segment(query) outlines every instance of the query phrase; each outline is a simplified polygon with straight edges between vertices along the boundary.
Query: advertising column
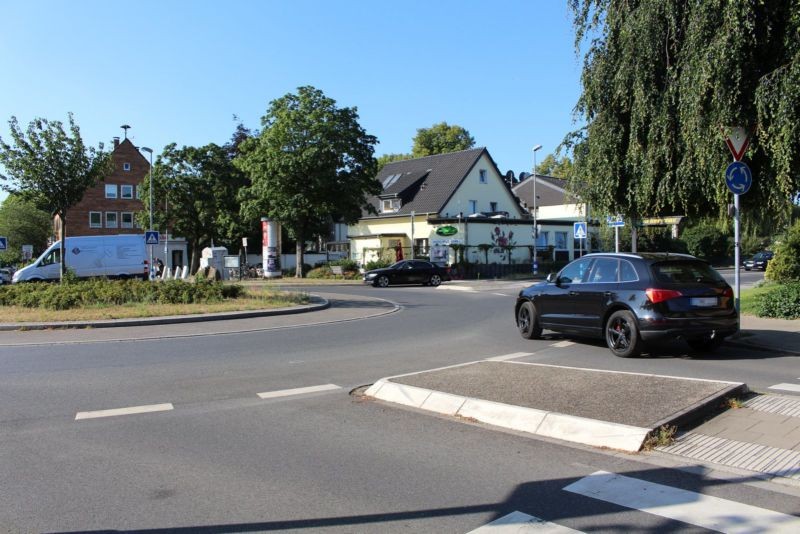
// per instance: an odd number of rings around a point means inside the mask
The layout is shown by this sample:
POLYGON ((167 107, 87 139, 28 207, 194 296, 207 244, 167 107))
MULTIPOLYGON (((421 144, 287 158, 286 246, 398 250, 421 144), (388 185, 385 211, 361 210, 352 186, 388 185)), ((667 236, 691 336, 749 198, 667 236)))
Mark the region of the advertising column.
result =
POLYGON ((262 241, 263 269, 265 278, 272 278, 281 277, 282 273, 280 263, 280 227, 278 223, 274 221, 270 221, 265 217, 261 217, 262 241))

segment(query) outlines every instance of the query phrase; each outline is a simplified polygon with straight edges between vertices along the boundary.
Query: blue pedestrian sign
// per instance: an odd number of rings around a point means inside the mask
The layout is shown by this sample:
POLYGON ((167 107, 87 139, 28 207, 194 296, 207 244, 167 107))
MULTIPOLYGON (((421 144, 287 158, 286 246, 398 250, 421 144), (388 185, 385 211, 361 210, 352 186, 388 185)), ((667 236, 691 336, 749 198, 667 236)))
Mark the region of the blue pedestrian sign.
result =
POLYGON ((145 241, 147 245, 159 245, 159 231, 145 231, 145 241))
POLYGON ((6 250, 7 248, 7 237, 1 236, 0 237, 0 250, 6 250))
POLYGON ((738 195, 744 194, 748 192, 752 184, 752 175, 751 171, 747 165, 740 161, 732 162, 726 169, 725 174, 726 183, 730 191, 735 194, 738 195))
POLYGON ((587 239, 587 222, 574 222, 574 239, 587 239))

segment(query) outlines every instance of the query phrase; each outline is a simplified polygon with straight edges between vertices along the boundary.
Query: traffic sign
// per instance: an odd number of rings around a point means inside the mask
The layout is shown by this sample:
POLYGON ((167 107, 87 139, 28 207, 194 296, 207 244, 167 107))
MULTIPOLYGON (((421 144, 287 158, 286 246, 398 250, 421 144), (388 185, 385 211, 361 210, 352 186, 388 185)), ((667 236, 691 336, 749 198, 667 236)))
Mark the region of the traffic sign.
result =
POLYGON ((587 235, 587 222, 574 222, 574 239, 586 239, 587 235))
POLYGON ((737 195, 744 194, 748 192, 752 184, 752 174, 748 166, 744 163, 739 161, 735 161, 726 168, 725 175, 726 183, 730 191, 737 195))
POLYGON ((159 231, 145 231, 145 241, 147 245, 159 245, 159 231))
POLYGON ((739 126, 722 128, 726 136, 726 143, 732 154, 735 161, 740 161, 749 146, 750 136, 748 132, 745 128, 739 126))
POLYGON ((624 220, 619 216, 607 216, 607 223, 609 227, 624 227, 625 225, 624 220))
POLYGON ((7 237, 3 236, 0 236, 0 250, 6 250, 7 248, 7 237))

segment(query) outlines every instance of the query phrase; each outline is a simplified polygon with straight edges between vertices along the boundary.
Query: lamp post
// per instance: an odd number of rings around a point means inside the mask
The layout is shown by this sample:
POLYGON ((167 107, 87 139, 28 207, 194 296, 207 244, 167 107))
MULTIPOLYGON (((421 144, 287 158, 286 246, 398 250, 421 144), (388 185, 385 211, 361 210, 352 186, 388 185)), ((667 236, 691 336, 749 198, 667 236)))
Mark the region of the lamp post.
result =
POLYGON ((538 211, 536 189, 537 176, 536 163, 536 152, 542 148, 541 143, 532 147, 533 159, 533 219, 534 223, 533 230, 534 244, 533 274, 538 274, 538 240, 537 211, 538 211))
MULTIPOLYGON (((142 151, 149 153, 150 164, 149 175, 149 231, 153 231, 153 185, 152 181, 153 175, 153 160, 152 162, 153 149, 146 147, 141 147, 142 151)), ((152 243, 149 247, 149 280, 154 280, 153 250, 153 246, 152 243)))

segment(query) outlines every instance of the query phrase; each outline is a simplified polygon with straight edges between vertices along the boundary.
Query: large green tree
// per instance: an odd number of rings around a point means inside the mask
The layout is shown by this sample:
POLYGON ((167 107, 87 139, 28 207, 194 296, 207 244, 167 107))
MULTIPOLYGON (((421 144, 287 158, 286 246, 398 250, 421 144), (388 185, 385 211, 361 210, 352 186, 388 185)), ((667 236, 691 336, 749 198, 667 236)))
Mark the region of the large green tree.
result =
POLYGON ((573 186, 597 210, 636 217, 671 213, 720 216, 733 197, 725 185, 724 171, 731 159, 720 128, 739 125, 753 129, 753 138, 745 159, 754 173, 752 190, 741 198, 744 212, 775 220, 788 217, 790 200, 800 191, 800 1, 712 0, 693 2, 682 0, 569 0, 576 30, 576 48, 586 50, 582 76, 582 92, 575 110, 583 128, 565 138, 565 144, 574 150, 573 186))
POLYGON ((569 179, 572 173, 572 162, 570 158, 566 156, 559 157, 549 153, 541 162, 537 164, 536 170, 537 174, 545 175, 563 179, 569 179))
POLYGON ((419 128, 413 140, 412 155, 415 158, 470 149, 474 147, 475 141, 468 131, 462 127, 457 125, 449 125, 445 122, 441 122, 429 128, 419 128))
POLYGON ((38 209, 34 203, 17 194, 11 194, 0 205, 0 235, 7 237, 8 241, 8 247, 6 251, 0 252, 0 260, 4 264, 16 263, 22 260, 21 245, 33 245, 35 254, 43 251, 47 244, 47 240, 52 230, 52 220, 48 212, 38 209))
MULTIPOLYGON (((6 191, 18 193, 49 213, 58 216, 60 220, 61 259, 65 258, 64 249, 67 225, 66 211, 83 198, 85 191, 110 172, 113 166, 109 153, 104 152, 102 142, 97 149, 85 145, 81 137, 79 128, 70 112, 69 117, 68 133, 61 122, 38 118, 32 121, 24 132, 20 127, 15 116, 9 120, 12 145, 0 138, 0 165, 6 169, 0 176, 7 183, 2 186, 6 191)), ((63 260, 60 267, 62 280, 67 267, 63 260)))
MULTIPOLYGON (((231 156, 236 153, 235 147, 211 144, 201 147, 184 146, 179 148, 173 143, 164 148, 154 165, 153 179, 154 191, 154 221, 157 227, 186 238, 191 257, 190 264, 193 273, 199 266, 199 254, 201 246, 211 242, 236 247, 243 227, 239 217, 238 191, 249 184, 245 175, 233 165, 231 156)), ((143 196, 145 210, 139 214, 142 224, 149 213, 149 198, 143 196)), ((144 182, 144 189, 149 190, 149 175, 144 182)))
POLYGON ((360 126, 356 108, 337 108, 336 102, 314 87, 306 86, 271 102, 266 114, 262 119, 262 129, 259 136, 242 144, 242 154, 234 161, 248 175, 253 185, 244 192, 243 213, 249 218, 265 215, 281 223, 296 241, 297 262, 296 277, 302 277, 303 254, 305 241, 326 232, 331 219, 354 223, 360 216, 369 196, 380 193, 380 183, 375 180, 376 162, 373 156, 377 140, 360 126))

